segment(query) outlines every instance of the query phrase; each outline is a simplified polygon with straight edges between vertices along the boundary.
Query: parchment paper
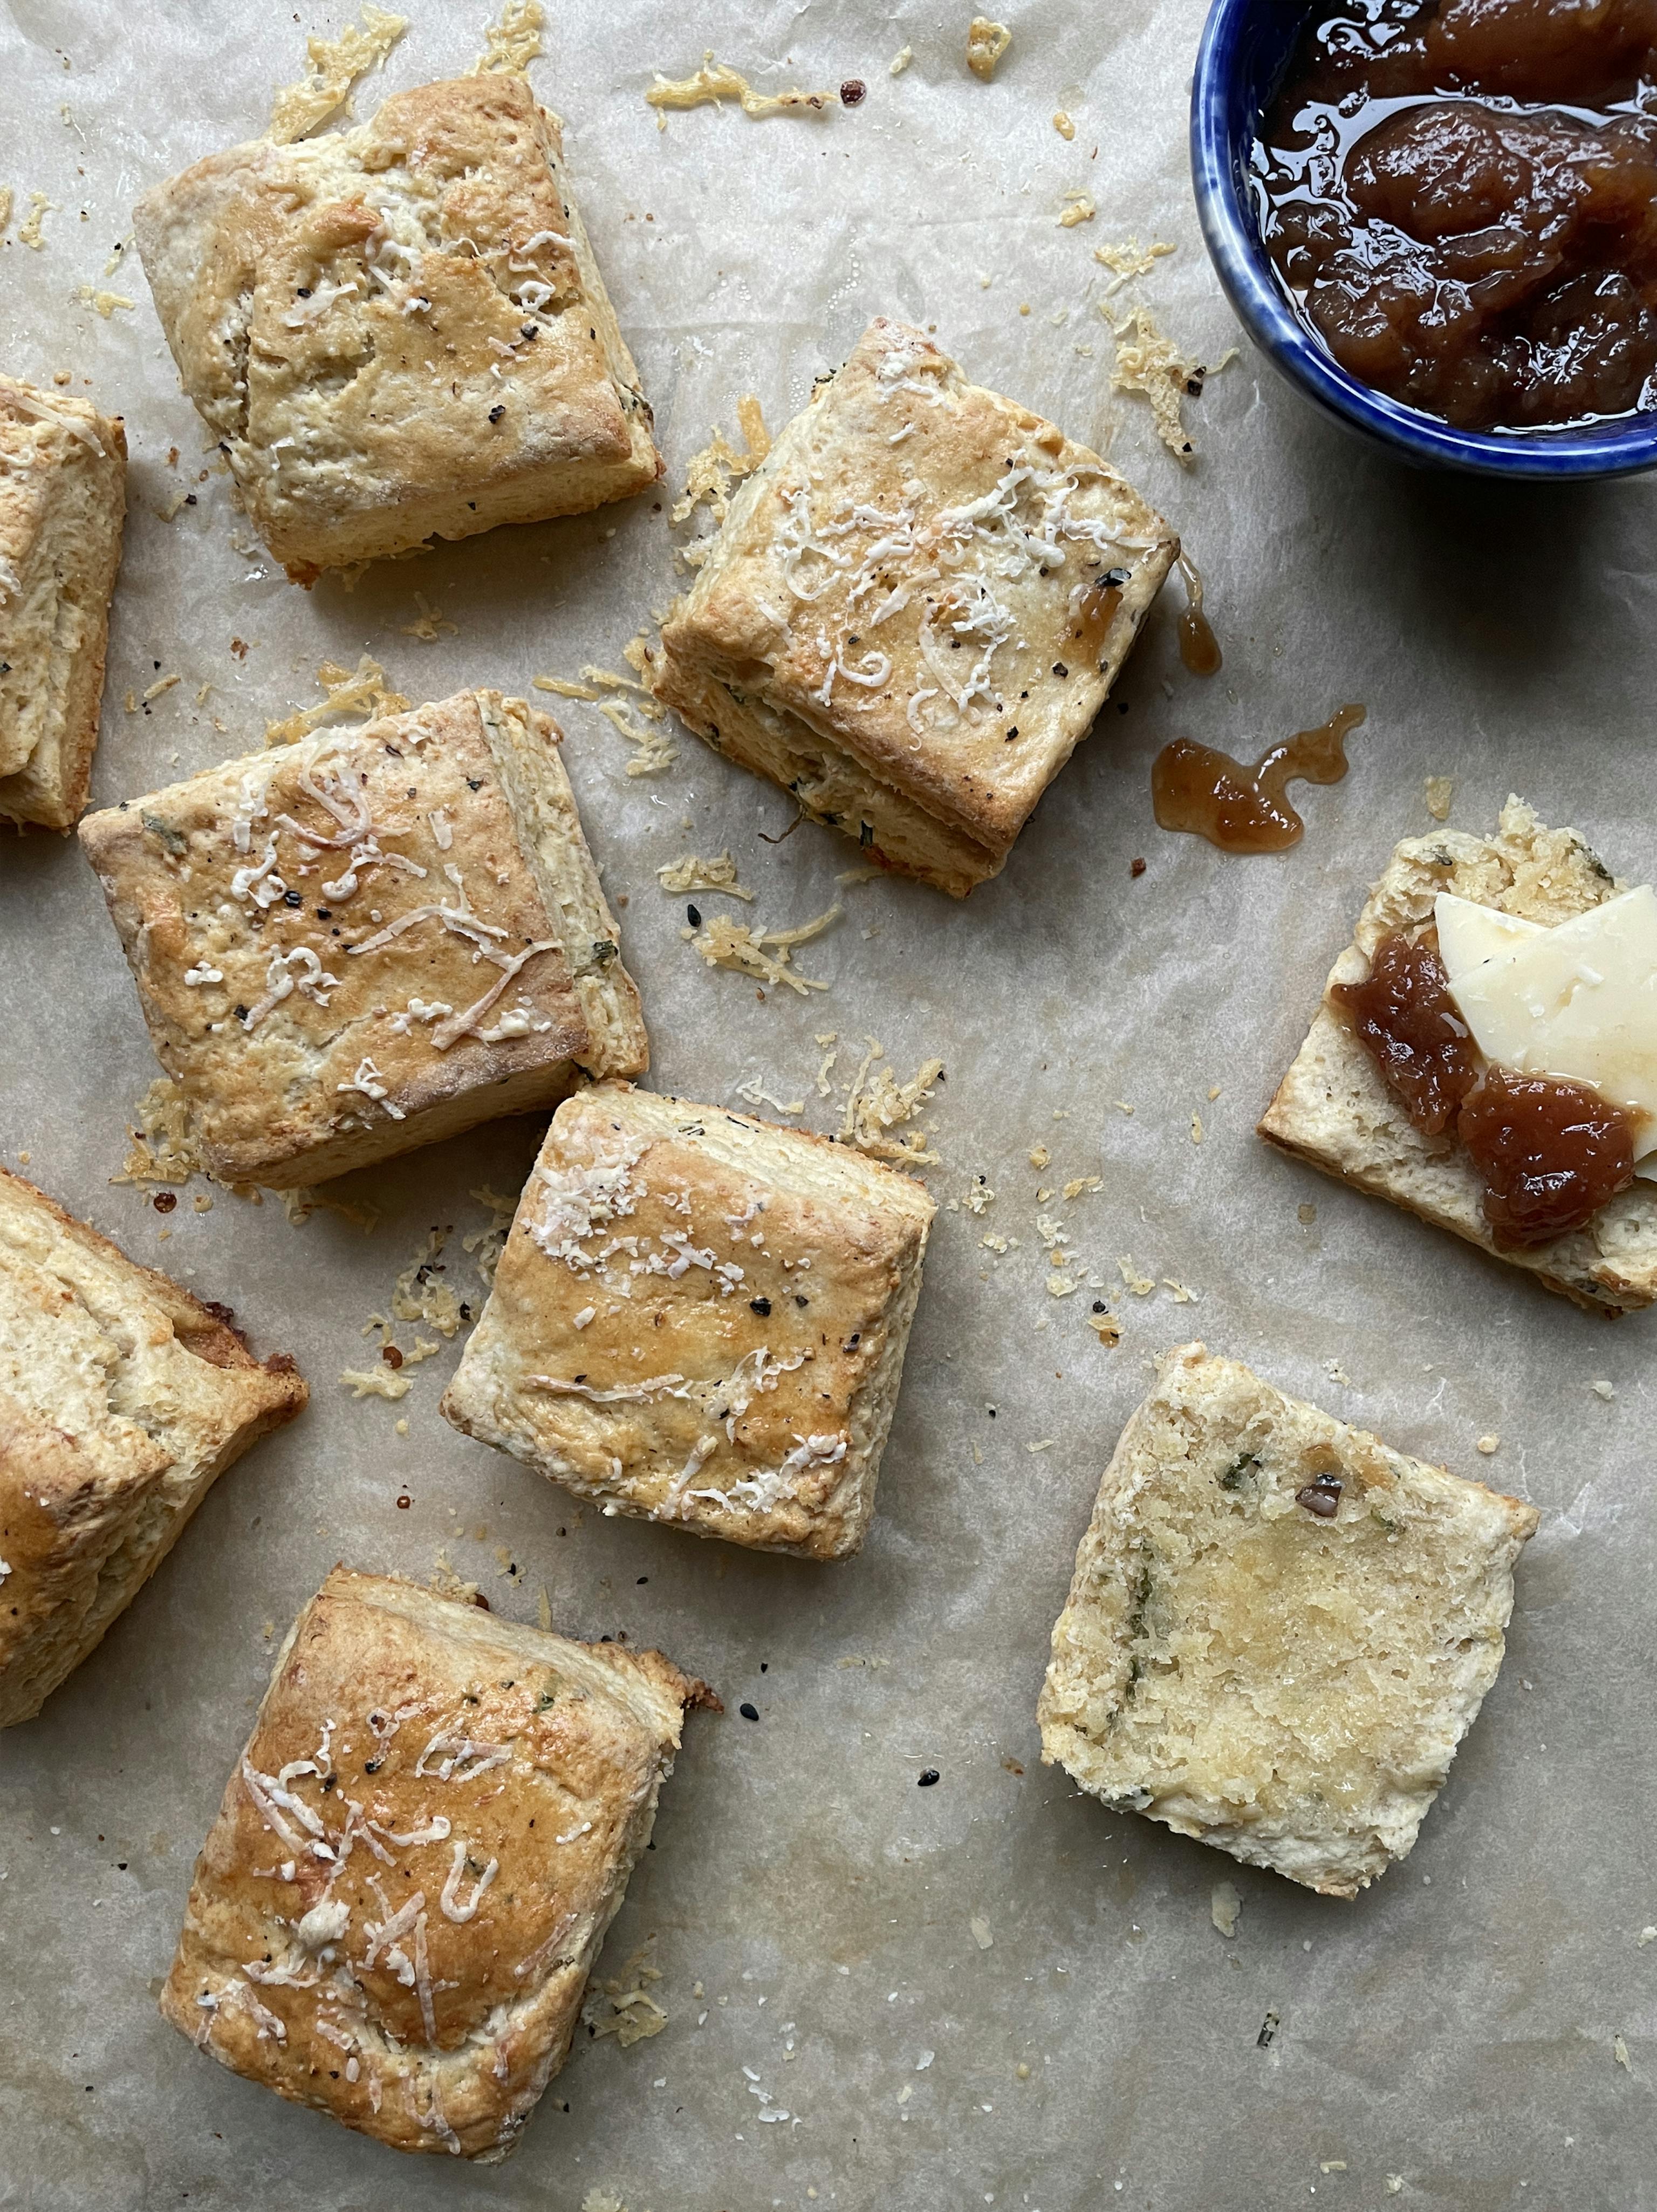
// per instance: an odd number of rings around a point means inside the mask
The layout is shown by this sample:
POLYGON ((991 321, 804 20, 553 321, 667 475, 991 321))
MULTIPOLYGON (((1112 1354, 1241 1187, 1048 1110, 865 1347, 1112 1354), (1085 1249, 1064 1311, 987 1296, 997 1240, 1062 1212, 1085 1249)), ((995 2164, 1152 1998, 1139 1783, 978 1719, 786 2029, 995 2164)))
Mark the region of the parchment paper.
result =
MULTIPOLYGON (((815 1089, 824 1030, 852 1073, 866 1035, 899 1074, 941 1054, 941 1206, 872 1534, 854 1562, 822 1568, 586 1512, 506 1457, 457 1437, 434 1409, 458 1346, 417 1369, 401 1406, 355 1401, 334 1379, 431 1227, 462 1295, 477 1296, 460 1239, 483 1224, 476 1188, 515 1192, 538 1127, 513 1121, 349 1179, 382 1214, 372 1232, 216 1193, 162 1219, 141 1188, 116 1186, 132 1104, 155 1073, 127 972, 89 871, 73 845, 41 832, 0 848, 1 1142, 9 1164, 297 1355, 313 1392, 309 1413, 219 1483, 173 1558, 38 1721, 0 1741, 0 2205, 750 2212, 750 2207, 1253 2212, 1314 2197, 1355 2210, 1653 2204, 1656 1947, 1651 1322, 1580 1313, 1402 1215, 1268 1152, 1251 1128, 1309 1018, 1328 963, 1396 837, 1429 829, 1423 780, 1455 779, 1453 823, 1483 829, 1510 788, 1578 824, 1623 874, 1655 872, 1648 718, 1657 684, 1651 484, 1498 489, 1410 474, 1326 428, 1247 350, 1190 410, 1200 456, 1183 471, 1154 439, 1148 410, 1109 391, 1093 246, 1136 233, 1178 247, 1136 295, 1209 361, 1240 337, 1201 252, 1184 153, 1199 0, 1026 1, 993 84, 962 63, 969 6, 556 3, 540 95, 568 118, 570 167, 671 467, 669 495, 713 423, 750 389, 776 426, 874 312, 931 323, 975 377, 1101 441, 1188 536, 1226 653, 1206 684, 1187 677, 1170 586, 1097 732, 1053 788, 1003 874, 962 907, 921 887, 835 882, 853 849, 683 734, 671 774, 628 780, 626 747, 590 706, 558 706, 574 781, 643 989, 660 1085, 706 1102, 754 1080, 833 1127, 839 1102, 815 1089), (715 1684, 724 1719, 697 1717, 598 1973, 613 1977, 648 1936, 669 2020, 653 2039, 581 2038, 507 2165, 398 2158, 198 2057, 155 2014, 196 1853, 265 1680, 275 1639, 336 1560, 434 1572, 440 1551, 500 1612, 590 1636, 626 1630, 715 1684), (1522 1567, 1506 1666, 1412 1856, 1350 1905, 1325 1899, 1105 1811, 1039 1763, 1033 1718, 1052 1620, 1119 1426, 1148 1379, 1146 1355, 1193 1334, 1402 1447, 1533 1498, 1545 1515, 1522 1567), (1253 861, 1153 824, 1149 770, 1173 734, 1251 753, 1351 698, 1367 703, 1338 787, 1303 792, 1308 833, 1288 856, 1253 861), (703 969, 654 871, 728 846, 779 927, 844 897, 844 920, 796 957, 828 994, 771 993, 703 969), (861 77, 866 100, 818 118, 674 114, 664 133, 641 93, 655 67, 683 76, 704 47, 771 89, 861 77), (1038 1210, 1058 1215, 1122 1311, 1122 1341, 1106 1349, 1087 1323, 1091 1292, 1047 1296, 1038 1210), (1217 1881, 1243 1903, 1234 1939, 1211 1923, 1217 1881), (998 1195, 984 1217, 950 1208, 980 1173, 998 1195), (1102 1188, 1038 1208, 1036 1191, 1097 1174, 1102 1188)), ((370 651, 414 698, 619 665, 621 646, 684 580, 652 499, 379 567, 348 592, 274 576, 179 391, 137 261, 106 276, 136 192, 191 160, 260 131, 302 40, 347 19, 270 5, 16 0, 3 11, 4 367, 46 383, 65 367, 125 416, 132 442, 130 514, 94 803, 106 804, 258 745, 267 718, 318 697, 317 663, 370 651), (42 252, 17 241, 29 191, 49 196, 42 252), (82 283, 137 301, 106 320, 76 298, 82 283), (417 592, 455 626, 419 640, 417 592)), ((357 103, 467 67, 488 3, 408 3, 414 22, 357 103)))

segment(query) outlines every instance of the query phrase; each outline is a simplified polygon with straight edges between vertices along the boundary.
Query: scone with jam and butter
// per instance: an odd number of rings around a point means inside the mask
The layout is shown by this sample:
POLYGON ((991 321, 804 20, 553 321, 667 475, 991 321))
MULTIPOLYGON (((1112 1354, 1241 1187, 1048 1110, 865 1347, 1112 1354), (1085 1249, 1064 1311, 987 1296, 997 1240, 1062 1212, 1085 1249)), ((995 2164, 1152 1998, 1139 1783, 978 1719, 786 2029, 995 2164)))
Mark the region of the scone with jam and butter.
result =
POLYGON ((209 156, 144 194, 134 211, 138 250, 184 386, 227 455, 250 518, 292 578, 309 585, 322 571, 510 524, 581 513, 646 489, 660 474, 651 415, 567 181, 559 120, 538 106, 525 77, 501 71, 428 85, 392 95, 367 124, 288 144, 262 139, 209 156))
POLYGON ((920 330, 880 319, 779 437, 734 499, 693 587, 665 623, 653 688, 713 748, 789 791, 805 814, 842 830, 876 861, 962 896, 1001 869, 1024 823, 1093 722, 1179 550, 1175 533, 1109 465, 1035 414, 970 381, 920 330))
POLYGON ((323 1180, 503 1115, 553 1106, 584 1079, 642 1073, 649 1058, 642 1018, 561 758, 561 734, 549 717, 495 691, 479 690, 254 754, 83 820, 79 830, 127 955, 159 1060, 182 1094, 195 1152, 216 1179, 282 1188, 323 1180))
POLYGON ((1189 1343, 1162 1356, 1155 1389, 1130 1419, 1105 1473, 1053 1641, 1038 1711, 1044 1762, 1060 1764, 1089 1793, 1327 1894, 1350 1898, 1406 1854, 1502 1665, 1516 1556, 1539 1522, 1533 1508, 1387 1449, 1376 1439, 1277 1390, 1242 1366, 1189 1343))
POLYGON ((1447 830, 1399 844, 1331 974, 1310 1032, 1259 1125, 1267 1141, 1359 1188, 1388 1199, 1514 1266, 1584 1307, 1611 1316, 1657 1301, 1657 890, 1620 884, 1575 830, 1549 830, 1520 799, 1510 798, 1491 836, 1447 830))
POLYGON ((857 1551, 873 1515, 877 1476, 895 1408, 934 1202, 917 1182, 842 1145, 742 1115, 607 1083, 574 1096, 558 1109, 524 1193, 489 1298, 440 1408, 455 1426, 516 1456, 600 1507, 755 1547, 834 1559, 857 1551))

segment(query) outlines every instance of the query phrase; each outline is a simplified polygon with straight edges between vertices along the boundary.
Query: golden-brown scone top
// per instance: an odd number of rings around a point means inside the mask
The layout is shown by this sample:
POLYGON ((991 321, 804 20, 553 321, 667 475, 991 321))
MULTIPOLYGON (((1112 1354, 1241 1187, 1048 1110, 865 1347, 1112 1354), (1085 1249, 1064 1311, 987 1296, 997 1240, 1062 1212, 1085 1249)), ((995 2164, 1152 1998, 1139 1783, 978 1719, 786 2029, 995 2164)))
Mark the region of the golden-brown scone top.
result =
POLYGON ((231 1325, 165 1275, 143 1267, 21 1178, 0 1169, 0 1728, 27 1719, 94 1647, 162 1559, 215 1477, 259 1436, 293 1418, 307 1403, 307 1387, 285 1356, 259 1364, 231 1325))
POLYGON ((294 1625, 198 1862, 180 1943, 161 2001, 165 2016, 223 2063, 400 2149, 505 2156, 568 2047, 591 1965, 649 1832, 687 1704, 716 1700, 657 1653, 573 1643, 393 1580, 336 1569, 294 1625))
POLYGON ((751 1546, 827 1559, 855 1551, 866 1528, 916 1295, 933 1201, 913 1180, 810 1134, 608 1083, 567 1101, 554 1120, 497 1271, 491 1297, 441 1407, 450 1420, 610 1507, 751 1546))
POLYGON ((224 446, 255 524, 296 580, 310 582, 319 569, 510 522, 581 511, 646 488, 660 473, 647 405, 564 179, 560 129, 518 74, 494 72, 395 94, 366 125, 287 145, 260 140, 209 157, 144 195, 134 213, 139 248, 185 387, 224 446))
POLYGON ((783 432, 737 498, 693 588, 664 628, 663 696, 675 698, 674 663, 683 663, 808 725, 944 823, 1003 858, 1035 803, 1088 728, 1179 548, 1174 533, 1106 462, 1028 410, 967 380, 957 365, 919 330, 882 319, 872 323, 842 368, 783 432))
POLYGON ((636 996, 583 838, 550 720, 494 692, 464 692, 443 702, 265 750, 86 820, 80 830, 130 959, 160 1060, 184 1091, 197 1143, 209 1170, 224 1180, 284 1184, 321 1178, 498 1115, 553 1103, 585 1072, 638 1072, 647 1056, 636 996))
POLYGON ((85 398, 61 390, 42 391, 0 375, 0 817, 65 830, 85 806, 99 726, 110 602, 119 558, 124 513, 126 447, 122 418, 104 416, 85 398))

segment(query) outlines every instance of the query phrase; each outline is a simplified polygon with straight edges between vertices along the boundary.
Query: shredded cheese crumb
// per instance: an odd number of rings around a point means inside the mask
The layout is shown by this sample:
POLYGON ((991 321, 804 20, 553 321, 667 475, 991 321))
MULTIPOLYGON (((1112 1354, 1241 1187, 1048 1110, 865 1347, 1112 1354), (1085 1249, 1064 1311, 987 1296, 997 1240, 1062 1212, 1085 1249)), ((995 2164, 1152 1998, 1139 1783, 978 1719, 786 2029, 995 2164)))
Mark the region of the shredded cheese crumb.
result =
POLYGON ((11 187, 0 187, 0 238, 3 238, 10 223, 14 204, 14 194, 11 187))
POLYGON ((662 890, 671 895, 682 895, 699 891, 716 891, 751 903, 755 895, 737 882, 737 866, 728 849, 715 859, 707 860, 690 854, 656 871, 662 890))
POLYGON ((1203 1124, 1199 1114, 1193 1111, 1191 1117, 1191 1140, 1195 1146, 1203 1143, 1204 1134, 1203 1124))
POLYGON ((784 1102, 765 1089, 760 1078, 756 1076, 737 1089, 736 1096, 756 1109, 762 1105, 768 1105, 785 1116, 798 1116, 804 1112, 804 1102, 802 1098, 788 1103, 784 1102))
POLYGON ((1429 775, 1424 781, 1424 798, 1428 811, 1434 819, 1442 823, 1447 820, 1451 810, 1454 784, 1451 778, 1429 775))
MULTIPOLYGON (((665 730, 659 726, 640 726, 630 719, 628 702, 614 699, 599 701, 598 710, 634 749, 634 756, 626 763, 625 774, 631 778, 659 775, 670 768, 677 757, 677 749, 665 730)), ((641 706, 640 711, 649 711, 641 706)))
POLYGON ((889 74, 894 77, 900 76, 909 67, 913 58, 912 48, 906 44, 893 59, 889 68, 889 74))
POLYGON ((163 677, 149 686, 142 696, 145 703, 152 702, 180 683, 182 678, 177 672, 163 677))
POLYGON ((1478 1437, 1476 1448, 1480 1454, 1488 1456, 1492 1455, 1499 1449, 1501 1439, 1498 1434, 1493 1432, 1478 1437))
POLYGON ((1068 191, 1062 196, 1066 204, 1058 220, 1060 227, 1073 228, 1096 218, 1096 209, 1092 198, 1085 193, 1078 191, 1068 191))
POLYGON ((83 303, 93 307, 102 318, 107 320, 118 310, 134 311, 137 303, 130 298, 85 283, 77 288, 76 297, 83 303))
POLYGON ((827 983, 800 976, 792 969, 792 954, 798 945, 812 940, 842 916, 843 908, 838 902, 825 913, 792 930, 769 931, 758 925, 742 925, 722 916, 713 916, 700 932, 687 927, 680 933, 711 967, 721 967, 750 975, 766 983, 784 984, 799 994, 830 988, 827 983))
POLYGON ((185 1095, 170 1078, 162 1077, 151 1083, 133 1109, 138 1126, 130 1132, 130 1142, 121 1174, 111 1179, 116 1184, 151 1183, 177 1185, 187 1182, 194 1174, 205 1172, 194 1144, 185 1095))
POLYGON ((888 1066, 876 1066, 885 1058, 883 1046, 873 1037, 865 1037, 865 1054, 849 1091, 839 1135, 840 1140, 875 1158, 913 1166, 936 1164, 941 1156, 928 1148, 926 1133, 914 1129, 895 1139, 889 1133, 913 1119, 922 1104, 929 1101, 944 1071, 944 1062, 937 1058, 923 1062, 910 1082, 900 1085, 888 1066))
POLYGON ((349 27, 333 42, 314 34, 307 40, 307 74, 301 81, 279 89, 275 96, 268 135, 276 143, 288 143, 306 137, 343 105, 349 108, 349 94, 357 77, 385 61, 407 27, 407 20, 363 0, 361 27, 349 27))
POLYGON ((1063 1195, 1067 1202, 1085 1193, 1099 1190, 1102 1188, 1102 1179, 1096 1175, 1074 1179, 1064 1186, 1063 1195))
POLYGON ((383 1364, 364 1370, 343 1370, 338 1378, 341 1384, 351 1388, 353 1398, 358 1400, 373 1395, 393 1402, 402 1399, 411 1389, 411 1377, 383 1364))
POLYGON ((1063 110, 1055 112, 1052 119, 1053 127, 1059 136, 1067 142, 1073 141, 1076 134, 1076 126, 1071 116, 1063 110))
POLYGON ((705 52, 704 65, 690 77, 675 82, 658 75, 643 96, 659 112, 659 119, 665 123, 664 109, 683 110, 732 99, 738 100, 745 115, 758 118, 783 113, 822 112, 835 100, 834 93, 807 93, 794 89, 774 96, 756 93, 745 79, 730 65, 716 64, 712 49, 705 52))
POLYGON ((485 50, 467 74, 474 76, 489 73, 525 73, 529 63, 541 55, 543 11, 539 0, 505 0, 499 20, 485 31, 485 50))
POLYGON ((716 426, 711 432, 709 443, 692 456, 686 465, 685 490, 671 512, 670 520, 676 525, 683 522, 706 500, 715 523, 723 522, 727 514, 733 480, 748 475, 767 458, 772 443, 757 397, 749 393, 737 400, 737 413, 746 450, 736 451, 716 426))
POLYGON ((597 1984, 583 2014, 595 2038, 614 2035, 622 2049, 659 2033, 668 2021, 669 2014, 646 1986, 660 1982, 662 1974, 649 1960, 649 1939, 625 1963, 618 1977, 597 1984))
POLYGON ((1211 1896, 1211 1918, 1214 1926, 1223 1937, 1234 1938, 1242 1901, 1234 1884, 1229 1881, 1222 1880, 1213 1885, 1211 1896))
POLYGON ((1037 1145, 1029 1151, 1028 1157, 1031 1166, 1039 1171, 1047 1168, 1050 1164, 1052 1156, 1046 1146, 1037 1145))
POLYGON ((1121 1256, 1117 1263, 1125 1285, 1137 1297, 1145 1297, 1153 1293, 1156 1286, 1155 1279, 1139 1273, 1131 1252, 1121 1256))
POLYGON ((987 1920, 981 1915, 974 1915, 969 1921, 969 1929, 976 1944, 981 1949, 986 1949, 992 1947, 993 1939, 987 1920))
POLYGON ((58 204, 51 202, 46 194, 37 191, 30 191, 30 213, 19 228, 18 242, 36 252, 43 251, 46 245, 42 227, 46 213, 58 211, 58 204))
POLYGON ((515 1201, 485 1186, 470 1192, 470 1197, 490 1210, 491 1218, 483 1229, 461 1238, 463 1249, 470 1255, 486 1286, 490 1286, 515 1213, 515 1201))
POLYGON ((1005 25, 982 16, 974 16, 968 27, 966 55, 968 68, 981 82, 992 81, 997 65, 1011 43, 1011 33, 1005 25))
POLYGON ((425 1245, 397 1279, 391 1301, 391 1313, 404 1321, 420 1320, 438 1329, 446 1338, 453 1339, 463 1322, 459 1301, 452 1289, 440 1279, 437 1264, 446 1243, 446 1233, 435 1228, 429 1232, 425 1245))
MULTIPOLYGON (((1195 448, 1182 419, 1183 400, 1200 395, 1208 372, 1195 360, 1186 356, 1160 329, 1150 310, 1141 305, 1132 309, 1122 325, 1112 324, 1115 339, 1115 362, 1111 376, 1111 389, 1144 398, 1150 405, 1157 434, 1183 465, 1194 455, 1195 448)), ((1101 302, 1101 313, 1112 321, 1107 304, 1101 302)))
POLYGON ((1088 1317, 1089 1324, 1095 1331, 1102 1346, 1110 1347, 1120 1343, 1120 1327, 1118 1319, 1109 1312, 1106 1310, 1089 1314, 1088 1317))
POLYGON ((1171 242, 1153 240, 1149 246, 1142 246, 1137 236, 1131 236, 1126 240, 1103 245, 1095 249, 1095 259, 1113 271, 1114 282, 1106 288, 1106 298, 1113 295, 1128 283, 1150 272, 1157 259, 1173 254, 1176 249, 1171 242))
POLYGON ((402 634, 425 641, 435 641, 441 633, 458 634, 458 625, 444 617, 440 610, 428 602, 422 592, 416 592, 416 596, 418 612, 416 621, 402 628, 402 634))
POLYGON ((337 715, 350 714, 371 720, 382 714, 409 710, 411 702, 402 695, 386 690, 383 667, 365 653, 354 672, 331 660, 321 663, 317 677, 326 696, 321 702, 298 710, 282 720, 267 723, 265 735, 267 746, 297 743, 337 715))

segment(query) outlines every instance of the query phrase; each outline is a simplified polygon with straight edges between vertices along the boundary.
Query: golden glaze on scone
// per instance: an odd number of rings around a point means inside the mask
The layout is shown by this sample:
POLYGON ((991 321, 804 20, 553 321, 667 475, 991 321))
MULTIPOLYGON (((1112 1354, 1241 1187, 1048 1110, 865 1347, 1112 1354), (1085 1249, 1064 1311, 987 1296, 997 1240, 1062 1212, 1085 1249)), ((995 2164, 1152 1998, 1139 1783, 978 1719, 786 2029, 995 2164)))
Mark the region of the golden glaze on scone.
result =
POLYGON ((1040 417, 968 380, 921 331, 883 319, 872 324, 843 367, 785 429, 735 500, 693 588, 665 624, 657 691, 712 744, 791 788, 806 810, 844 830, 879 860, 961 894, 999 869, 1026 818, 1093 720, 1179 548, 1174 533, 1105 462, 1040 417))
POLYGON ((658 1653, 567 1641, 399 1582, 336 1568, 294 1626, 196 1868, 183 1933, 160 2003, 165 2017, 224 2065, 398 2149, 504 2158, 568 2051, 592 1965, 653 1823, 658 1792, 679 1744, 683 1708, 711 1696, 658 1653))
POLYGON ((1308 1036, 1259 1124, 1259 1133, 1281 1149, 1366 1192, 1391 1200, 1510 1265, 1528 1270, 1546 1287, 1609 1317, 1657 1303, 1657 1186, 1642 1179, 1603 1206, 1581 1230, 1539 1246, 1498 1249, 1484 1215, 1482 1179, 1465 1148, 1451 1138, 1429 1139, 1417 1129, 1329 994, 1334 986, 1363 981, 1381 937, 1427 922, 1442 890, 1550 927, 1605 902, 1622 889, 1577 830, 1546 829, 1527 804, 1511 796, 1489 839, 1448 830, 1398 844, 1359 917, 1353 942, 1336 961, 1308 1036))
POLYGON ((80 830, 131 964, 159 1059, 184 1092, 198 1149, 215 1176, 280 1187, 320 1179, 502 1115, 555 1103, 585 1074, 640 1073, 648 1060, 642 1022, 558 752, 562 736, 548 716, 482 690, 256 754, 84 821, 80 830))
POLYGON ((0 375, 0 817, 67 830, 86 804, 99 728, 111 598, 119 560, 125 502, 126 450, 123 420, 101 415, 85 399, 56 390, 47 392, 0 375))
POLYGON ((307 1386, 283 1358, 261 1366, 233 1328, 167 1276, 143 1267, 21 1178, 0 1170, 0 1728, 27 1719, 91 1650, 155 1571, 217 1476, 261 1435, 293 1418, 307 1403, 307 1386))
POLYGON ((857 1550, 872 1515, 876 1479, 896 1395, 933 1204, 916 1182, 826 1139, 609 1083, 572 1097, 557 1112, 525 1193, 486 1308, 440 1407, 452 1423, 613 1510, 753 1547, 835 1559, 857 1550))
POLYGON ((184 386, 226 450, 252 520, 294 580, 308 583, 323 569, 510 523, 581 512, 646 489, 660 473, 649 410, 563 176, 560 127, 517 74, 500 72, 430 85, 392 96, 367 125, 290 144, 258 140, 207 158, 143 196, 134 214, 139 250, 184 386))
POLYGON ((1162 1356, 1155 1389, 1132 1416, 1105 1473, 1053 1645, 1038 1711, 1044 1762, 1061 1764, 1089 1792, 1325 1893, 1350 1898, 1407 1852, 1502 1665, 1517 1554, 1539 1522, 1534 1508, 1406 1455, 1264 1382, 1246 1367, 1189 1343, 1162 1356))

